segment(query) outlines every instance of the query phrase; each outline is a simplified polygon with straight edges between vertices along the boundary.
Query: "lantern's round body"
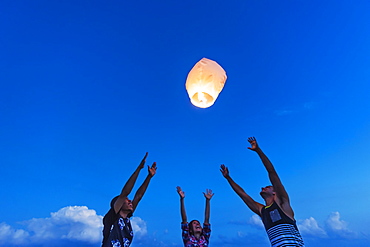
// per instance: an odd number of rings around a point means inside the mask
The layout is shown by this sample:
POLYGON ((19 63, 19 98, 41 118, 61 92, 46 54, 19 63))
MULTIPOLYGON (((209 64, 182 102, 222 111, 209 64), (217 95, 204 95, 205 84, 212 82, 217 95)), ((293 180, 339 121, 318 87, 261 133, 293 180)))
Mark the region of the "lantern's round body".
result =
POLYGON ((206 58, 204 58, 197 62, 194 66, 189 73, 186 82, 186 89, 190 98, 192 104, 198 107, 202 108, 206 108, 212 106, 223 88, 227 78, 225 70, 216 62, 206 58))

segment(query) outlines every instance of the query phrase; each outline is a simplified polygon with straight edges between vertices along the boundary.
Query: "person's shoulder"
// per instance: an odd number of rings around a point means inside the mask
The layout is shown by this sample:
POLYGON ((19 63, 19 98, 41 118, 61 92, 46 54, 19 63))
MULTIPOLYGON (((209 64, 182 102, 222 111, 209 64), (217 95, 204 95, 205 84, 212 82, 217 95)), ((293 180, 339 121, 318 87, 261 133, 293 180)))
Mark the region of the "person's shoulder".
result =
POLYGON ((189 228, 188 226, 188 222, 184 223, 181 223, 181 229, 184 230, 188 230, 189 228))
POLYGON ((203 224, 203 228, 204 232, 208 233, 209 232, 211 231, 211 224, 203 224))
POLYGON ((111 209, 107 212, 103 218, 103 222, 104 224, 108 223, 112 223, 113 222, 118 218, 119 214, 115 213, 114 209, 113 208, 109 208, 111 209))

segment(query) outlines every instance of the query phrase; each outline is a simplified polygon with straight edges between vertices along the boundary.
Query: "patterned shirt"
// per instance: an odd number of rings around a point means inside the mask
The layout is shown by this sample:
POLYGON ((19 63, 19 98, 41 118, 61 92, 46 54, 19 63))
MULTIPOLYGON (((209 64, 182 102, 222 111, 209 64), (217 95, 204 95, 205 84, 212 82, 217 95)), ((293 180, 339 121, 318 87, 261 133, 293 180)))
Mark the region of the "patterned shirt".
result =
POLYGON ((209 245, 209 241, 211 230, 210 225, 208 224, 203 224, 203 230, 201 236, 199 240, 194 237, 196 236, 190 235, 189 231, 189 227, 188 223, 185 224, 181 224, 182 234, 183 241, 184 245, 184 247, 206 247, 209 245))
POLYGON ((122 218, 119 214, 115 214, 114 209, 113 208, 104 216, 103 221, 104 226, 103 233, 104 238, 103 240, 102 247, 130 247, 133 237, 133 233, 131 223, 129 218, 122 218))
POLYGON ((288 217, 281 209, 275 201, 271 206, 263 207, 261 211, 261 217, 269 238, 272 247, 285 247, 290 246, 303 247, 304 243, 302 238, 299 232, 295 221, 288 217))

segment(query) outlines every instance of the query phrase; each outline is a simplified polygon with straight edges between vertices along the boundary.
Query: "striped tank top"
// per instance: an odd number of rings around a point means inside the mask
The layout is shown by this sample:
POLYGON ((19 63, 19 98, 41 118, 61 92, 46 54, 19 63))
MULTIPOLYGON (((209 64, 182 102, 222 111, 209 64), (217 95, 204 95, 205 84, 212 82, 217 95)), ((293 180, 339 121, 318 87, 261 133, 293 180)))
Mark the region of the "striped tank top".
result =
POLYGON ((303 240, 299 232, 295 221, 288 217, 281 209, 275 201, 271 206, 263 207, 261 211, 261 217, 267 233, 272 247, 290 247, 295 246, 300 247, 304 247, 303 240))

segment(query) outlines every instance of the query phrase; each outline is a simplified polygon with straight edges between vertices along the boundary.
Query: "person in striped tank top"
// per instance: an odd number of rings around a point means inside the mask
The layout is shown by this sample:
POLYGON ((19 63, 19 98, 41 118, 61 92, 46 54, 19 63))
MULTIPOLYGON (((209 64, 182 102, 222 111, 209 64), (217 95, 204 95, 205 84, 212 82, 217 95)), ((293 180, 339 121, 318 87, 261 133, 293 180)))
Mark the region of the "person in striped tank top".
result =
POLYGON ((262 188, 260 194, 265 201, 265 205, 257 202, 248 195, 230 176, 228 168, 224 165, 221 165, 220 171, 229 183, 232 188, 253 212, 260 216, 264 225, 272 247, 284 247, 291 246, 303 247, 304 243, 297 227, 296 221, 294 218, 294 214, 287 191, 285 189, 275 169, 271 162, 261 149, 254 137, 249 137, 248 141, 252 146, 247 148, 257 153, 266 169, 268 173, 269 178, 272 185, 267 186, 262 188))

